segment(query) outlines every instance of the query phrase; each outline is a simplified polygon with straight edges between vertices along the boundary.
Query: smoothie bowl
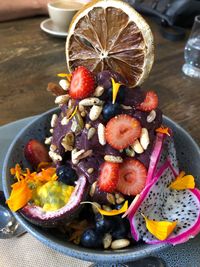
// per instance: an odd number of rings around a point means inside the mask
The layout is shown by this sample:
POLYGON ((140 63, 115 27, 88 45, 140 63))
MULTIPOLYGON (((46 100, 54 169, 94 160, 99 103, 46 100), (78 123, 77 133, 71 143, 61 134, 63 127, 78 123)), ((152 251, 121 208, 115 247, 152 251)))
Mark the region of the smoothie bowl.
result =
POLYGON ((59 107, 40 116, 23 129, 12 143, 5 160, 3 172, 3 186, 8 206, 25 229, 47 245, 65 254, 90 261, 107 262, 122 262, 140 258, 160 249, 185 242, 200 232, 200 193, 197 188, 200 171, 198 162, 200 158, 198 147, 189 135, 175 123, 161 114, 157 93, 151 89, 143 90, 140 85, 148 75, 153 63, 153 37, 149 27, 136 11, 123 2, 114 0, 110 1, 92 1, 76 14, 71 23, 66 44, 67 65, 70 72, 57 74, 61 79, 58 84, 52 83, 48 84, 48 90, 55 95, 55 102, 59 107))

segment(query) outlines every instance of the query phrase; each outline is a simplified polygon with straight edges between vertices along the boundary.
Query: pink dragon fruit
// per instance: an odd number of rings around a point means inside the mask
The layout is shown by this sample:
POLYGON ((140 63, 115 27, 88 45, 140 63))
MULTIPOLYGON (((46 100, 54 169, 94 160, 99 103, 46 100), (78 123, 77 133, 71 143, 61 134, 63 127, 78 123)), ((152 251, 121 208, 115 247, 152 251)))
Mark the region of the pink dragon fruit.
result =
POLYGON ((151 158, 150 167, 148 174, 148 182, 143 190, 128 210, 128 217, 130 222, 132 234, 135 240, 142 240, 149 244, 169 243, 174 245, 185 242, 196 235, 200 232, 200 191, 197 189, 188 189, 179 191, 168 188, 169 186, 175 179, 179 172, 174 144, 172 138, 159 133, 154 148, 151 158), (156 238, 147 230, 144 218, 143 219, 142 213, 151 220, 160 221, 177 221, 176 227, 171 235, 166 239, 162 241, 156 238))

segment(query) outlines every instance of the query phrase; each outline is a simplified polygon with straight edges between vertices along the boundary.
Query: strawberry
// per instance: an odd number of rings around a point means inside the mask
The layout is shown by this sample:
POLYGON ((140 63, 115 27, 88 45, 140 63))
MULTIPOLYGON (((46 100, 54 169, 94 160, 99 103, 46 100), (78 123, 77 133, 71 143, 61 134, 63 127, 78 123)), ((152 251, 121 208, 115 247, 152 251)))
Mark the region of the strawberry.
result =
POLYGON ((120 150, 125 148, 133 144, 136 139, 140 136, 141 132, 141 126, 139 121, 129 115, 123 114, 117 116, 110 119, 106 126, 105 135, 107 142, 114 148, 120 150))
POLYGON ((98 186, 100 190, 107 192, 112 192, 115 190, 119 177, 119 164, 117 163, 108 162, 104 162, 100 167, 100 174, 98 178, 98 186))
POLYGON ((146 94, 144 102, 143 102, 139 105, 138 109, 144 111, 150 111, 157 108, 158 104, 158 98, 157 94, 153 91, 148 91, 146 94))
POLYGON ((127 159, 129 160, 125 160, 121 165, 120 163, 119 174, 119 178, 117 186, 117 190, 122 193, 126 195, 129 195, 134 196, 138 194, 142 191, 145 186, 146 181, 147 173, 146 167, 139 161, 134 159, 127 159))
POLYGON ((51 161, 49 155, 48 156, 48 151, 44 144, 43 144, 37 140, 33 139, 31 139, 26 145, 24 149, 24 154, 26 158, 34 168, 37 168, 38 164, 42 162, 49 162, 51 161))
POLYGON ((83 99, 83 98, 87 97, 93 93, 95 86, 95 82, 93 74, 86 68, 83 66, 78 66, 72 74, 71 83, 70 82, 69 94, 72 98, 77 99, 83 99))

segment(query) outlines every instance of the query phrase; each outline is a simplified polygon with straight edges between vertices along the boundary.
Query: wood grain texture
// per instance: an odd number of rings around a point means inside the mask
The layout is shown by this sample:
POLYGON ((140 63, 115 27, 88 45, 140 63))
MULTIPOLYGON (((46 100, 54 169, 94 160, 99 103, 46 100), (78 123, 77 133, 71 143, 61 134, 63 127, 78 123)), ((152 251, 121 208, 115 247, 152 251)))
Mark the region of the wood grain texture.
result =
MULTIPOLYGON (((36 18, 26 19, 10 22, 0 23, 0 34, 1 38, 0 45, 0 108, 1 112, 0 119, 0 125, 2 125, 25 117, 35 115, 54 107, 54 98, 46 90, 48 82, 60 80, 56 76, 57 73, 66 71, 65 48, 65 39, 61 39, 49 36, 41 31, 39 26, 44 17, 38 17, 36 18)), ((157 25, 149 21, 155 38, 155 62, 151 73, 148 79, 143 86, 146 89, 153 89, 157 91, 160 101, 160 106, 164 113, 179 124, 189 132, 196 141, 200 144, 200 122, 199 118, 200 110, 200 80, 192 79, 184 75, 181 70, 184 60, 184 48, 186 40, 178 42, 170 42, 161 37, 157 25)))

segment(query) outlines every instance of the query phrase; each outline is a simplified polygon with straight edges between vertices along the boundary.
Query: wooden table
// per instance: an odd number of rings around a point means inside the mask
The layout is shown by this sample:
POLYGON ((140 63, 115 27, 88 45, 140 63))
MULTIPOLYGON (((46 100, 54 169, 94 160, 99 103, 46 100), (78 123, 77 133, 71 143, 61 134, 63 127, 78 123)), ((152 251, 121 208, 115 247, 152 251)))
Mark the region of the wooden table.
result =
MULTIPOLYGON (((0 125, 4 124, 29 116, 35 115, 54 107, 54 98, 46 90, 47 83, 51 81, 58 81, 57 73, 66 71, 65 48, 65 39, 61 39, 50 36, 42 32, 39 26, 44 17, 38 17, 29 19, 0 23, 0 37, 1 35, 0 47, 0 125)), ((155 38, 156 54, 155 63, 150 76, 144 85, 144 88, 157 90, 160 100, 160 106, 164 113, 178 123, 188 131, 200 145, 200 123, 199 119, 200 109, 200 80, 191 79, 184 75, 181 70, 184 60, 184 47, 186 40, 178 42, 171 42, 166 40, 159 35, 158 27, 154 23, 150 22, 155 38)))

